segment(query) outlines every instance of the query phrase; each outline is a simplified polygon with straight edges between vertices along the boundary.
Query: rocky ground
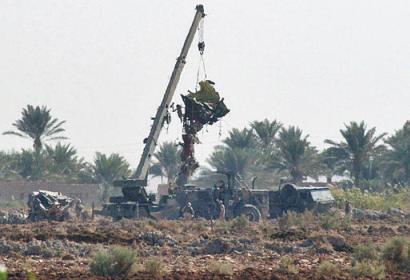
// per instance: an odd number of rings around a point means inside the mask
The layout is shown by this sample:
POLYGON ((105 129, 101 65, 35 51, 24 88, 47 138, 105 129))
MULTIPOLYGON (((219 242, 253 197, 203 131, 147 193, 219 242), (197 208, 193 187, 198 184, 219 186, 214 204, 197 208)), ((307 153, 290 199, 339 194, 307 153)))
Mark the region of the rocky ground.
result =
MULTIPOLYGON (((321 278, 348 279, 353 278, 350 272, 353 260, 352 253, 356 245, 370 242, 380 249, 387 240, 397 236, 410 240, 410 220, 402 217, 386 217, 382 219, 348 220, 335 214, 320 218, 310 214, 286 218, 276 221, 267 221, 256 224, 252 224, 243 219, 226 222, 217 222, 213 224, 206 220, 188 221, 138 221, 124 220, 116 222, 101 218, 88 222, 71 221, 67 222, 40 222, 25 224, 0 224, 0 262, 7 267, 9 279, 111 279, 94 276, 89 272, 89 266, 96 252, 116 246, 125 246, 134 250, 138 255, 137 261, 125 279, 154 279, 153 275, 144 269, 144 263, 153 258, 157 259, 162 271, 154 277, 165 279, 308 279, 321 278), (338 270, 320 271, 319 267, 326 261, 332 263, 338 270)), ((384 277, 388 279, 410 279, 410 273, 386 269, 384 277)))

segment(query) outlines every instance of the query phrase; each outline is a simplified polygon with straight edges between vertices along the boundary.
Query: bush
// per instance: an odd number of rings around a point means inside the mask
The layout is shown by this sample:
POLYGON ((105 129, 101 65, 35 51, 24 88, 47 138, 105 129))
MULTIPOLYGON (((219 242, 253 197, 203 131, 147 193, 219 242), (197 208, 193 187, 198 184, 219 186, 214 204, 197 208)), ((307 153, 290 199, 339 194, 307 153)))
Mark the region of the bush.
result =
POLYGON ((296 274, 299 272, 297 268, 295 267, 294 262, 292 258, 288 256, 285 256, 281 257, 279 262, 278 271, 292 274, 296 274))
POLYGON ((295 212, 289 211, 290 212, 286 212, 283 216, 278 219, 278 223, 280 230, 285 231, 283 230, 287 230, 296 225, 297 215, 295 212))
POLYGON ((347 231, 350 231, 352 228, 352 221, 351 217, 349 217, 348 215, 344 217, 341 223, 341 228, 347 231))
POLYGON ((242 215, 238 217, 237 217, 230 222, 230 229, 236 231, 242 231, 248 229, 250 225, 250 223, 247 217, 243 215, 242 215))
POLYGON ((315 276, 319 279, 328 279, 339 275, 340 273, 340 268, 336 265, 328 261, 323 261, 318 267, 316 271, 316 275, 315 276))
POLYGON ((1 263, 0 264, 0 280, 7 280, 7 269, 5 265, 1 263))
POLYGON ((336 204, 338 207, 343 209, 346 201, 349 201, 353 207, 361 209, 384 210, 391 208, 398 208, 406 210, 410 210, 410 189, 402 189, 397 192, 387 192, 383 193, 373 192, 367 192, 360 190, 362 189, 355 188, 344 190, 336 188, 332 188, 331 191, 336 201, 336 204))
POLYGON ((336 214, 328 213, 320 216, 320 224, 322 228, 326 230, 335 229, 339 228, 340 224, 340 222, 336 214))
POLYGON ((405 270, 408 268, 409 256, 409 245, 406 240, 400 237, 395 237, 397 238, 390 239, 384 246, 382 250, 382 258, 390 269, 394 269, 405 270))
POLYGON ((151 276, 156 278, 162 275, 164 271, 163 264, 163 262, 158 258, 154 257, 149 259, 145 262, 144 267, 145 272, 149 273, 151 276))
POLYGON ((135 252, 126 248, 116 247, 106 251, 101 251, 97 253, 94 259, 90 265, 90 270, 94 275, 103 276, 122 276, 127 275, 131 268, 131 267, 136 260, 136 256, 135 252))
POLYGON ((211 261, 208 266, 208 269, 209 271, 219 275, 233 275, 233 268, 231 264, 226 262, 211 261))
POLYGON ((351 276, 355 278, 362 277, 366 277, 380 279, 384 279, 385 277, 385 269, 384 265, 378 262, 374 261, 363 261, 361 262, 356 262, 353 266, 350 271, 351 276))
POLYGON ((358 262, 369 261, 373 261, 378 259, 378 254, 376 249, 371 243, 368 243, 364 244, 360 244, 354 247, 353 256, 354 260, 358 262))
POLYGON ((278 224, 280 229, 283 230, 287 230, 293 227, 296 227, 302 230, 307 231, 315 225, 316 225, 316 218, 311 211, 306 211, 302 213, 298 213, 291 211, 287 212, 283 215, 283 216, 278 219, 278 224))

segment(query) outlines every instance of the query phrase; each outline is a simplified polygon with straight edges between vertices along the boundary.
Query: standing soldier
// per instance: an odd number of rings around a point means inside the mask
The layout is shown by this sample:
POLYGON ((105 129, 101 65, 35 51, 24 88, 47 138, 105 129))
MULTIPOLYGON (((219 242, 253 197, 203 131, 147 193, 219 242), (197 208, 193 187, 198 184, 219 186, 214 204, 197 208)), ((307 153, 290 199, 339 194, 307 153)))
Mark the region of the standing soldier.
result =
POLYGON ((352 207, 350 202, 346 200, 345 205, 345 216, 351 218, 352 216, 352 207))
POLYGON ((222 200, 218 200, 219 210, 219 219, 222 221, 226 220, 225 219, 225 207, 222 200))

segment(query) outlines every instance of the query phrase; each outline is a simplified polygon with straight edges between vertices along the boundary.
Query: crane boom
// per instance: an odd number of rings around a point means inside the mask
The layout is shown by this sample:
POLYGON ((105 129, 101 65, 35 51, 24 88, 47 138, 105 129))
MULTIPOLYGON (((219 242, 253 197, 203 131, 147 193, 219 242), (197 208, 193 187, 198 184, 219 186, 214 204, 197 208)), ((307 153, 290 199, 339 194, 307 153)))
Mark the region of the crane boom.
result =
POLYGON ((147 178, 151 157, 154 152, 162 128, 168 116, 168 110, 178 83, 180 79, 181 74, 186 62, 185 60, 201 20, 205 16, 203 4, 196 6, 196 13, 184 43, 180 54, 176 62, 162 101, 158 109, 148 137, 145 141, 145 145, 137 168, 133 180, 125 180, 114 182, 114 186, 128 187, 143 186, 147 186, 147 178))

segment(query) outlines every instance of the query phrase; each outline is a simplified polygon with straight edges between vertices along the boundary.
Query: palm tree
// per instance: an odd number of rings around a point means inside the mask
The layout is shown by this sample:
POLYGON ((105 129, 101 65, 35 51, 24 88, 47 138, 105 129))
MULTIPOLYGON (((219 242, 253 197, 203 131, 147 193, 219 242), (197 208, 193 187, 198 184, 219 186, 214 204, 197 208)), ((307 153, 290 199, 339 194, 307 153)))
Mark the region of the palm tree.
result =
POLYGON ((46 106, 39 107, 39 106, 34 107, 31 105, 27 105, 27 107, 23 108, 22 115, 21 119, 17 120, 12 124, 18 131, 7 131, 2 134, 7 135, 15 135, 24 138, 31 138, 33 141, 33 147, 36 152, 39 153, 43 146, 44 142, 49 140, 66 139, 65 137, 57 135, 66 130, 61 127, 66 121, 60 121, 56 118, 52 118, 50 111, 46 106))
POLYGON ((330 150, 333 151, 339 155, 341 161, 345 161, 347 169, 349 168, 354 178, 354 183, 356 187, 360 187, 360 181, 363 167, 370 157, 378 152, 384 146, 377 143, 385 136, 385 133, 376 136, 376 128, 367 129, 366 125, 363 121, 359 123, 351 121, 349 125, 345 125, 345 130, 341 129, 340 132, 345 140, 338 143, 328 139, 324 142, 331 145, 330 150))
POLYGON ((319 154, 319 159, 321 166, 320 171, 321 175, 327 176, 326 177, 327 183, 332 183, 332 179, 334 175, 341 174, 343 173, 343 166, 344 166, 341 160, 343 156, 343 154, 341 155, 337 153, 340 152, 334 149, 328 148, 324 150, 319 154))
POLYGON ((233 149, 245 149, 252 148, 255 143, 255 139, 252 130, 250 129, 245 128, 241 130, 234 128, 229 132, 229 136, 225 139, 223 141, 227 146, 233 149))
POLYGON ((250 125, 250 126, 253 130, 257 139, 257 140, 262 147, 263 149, 271 147, 273 144, 277 133, 280 129, 282 126, 282 124, 276 120, 270 121, 267 119, 262 120, 264 121, 253 121, 250 125))
POLYGON ((111 184, 115 180, 131 176, 131 171, 128 163, 123 157, 116 153, 114 153, 108 156, 104 154, 97 152, 95 157, 93 166, 94 172, 99 182, 111 184))
POLYGON ((47 158, 51 161, 51 168, 53 172, 61 174, 70 174, 76 171, 78 162, 77 157, 77 153, 76 149, 69 144, 62 144, 59 142, 54 148, 46 144, 46 154, 47 158))
POLYGON ((315 148, 311 146, 308 140, 308 136, 302 136, 303 132, 300 128, 292 126, 280 130, 278 139, 276 144, 278 149, 277 153, 272 155, 271 162, 270 161, 271 167, 280 171, 285 170, 287 171, 294 182, 301 182, 306 175, 315 176, 317 164, 317 152, 315 148))
POLYGON ((149 173, 155 177, 166 177, 169 184, 174 181, 179 171, 180 161, 181 163, 180 155, 181 151, 178 147, 177 142, 163 142, 160 146, 158 151, 154 153, 155 162, 153 164, 150 168, 149 173))
POLYGON ((252 163, 252 157, 249 151, 245 149, 234 148, 223 146, 217 146, 207 161, 208 163, 214 170, 224 172, 230 172, 236 177, 242 178, 246 178, 247 174, 252 163))
POLYGON ((410 121, 407 121, 401 129, 397 131, 390 137, 385 141, 388 145, 388 149, 385 155, 385 160, 386 172, 388 176, 394 181, 403 184, 410 184, 410 121))

